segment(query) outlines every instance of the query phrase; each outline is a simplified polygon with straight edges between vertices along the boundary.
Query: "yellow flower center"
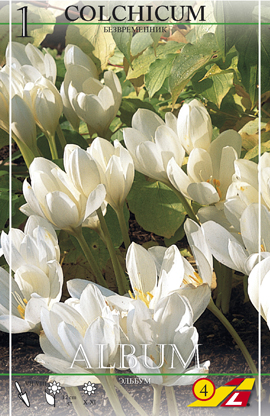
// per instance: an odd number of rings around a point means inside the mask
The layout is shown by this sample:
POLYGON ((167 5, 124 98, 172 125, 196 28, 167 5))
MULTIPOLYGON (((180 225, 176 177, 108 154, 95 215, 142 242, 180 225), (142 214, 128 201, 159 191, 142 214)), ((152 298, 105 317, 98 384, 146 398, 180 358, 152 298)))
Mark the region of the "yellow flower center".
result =
POLYGON ((23 300, 17 292, 12 292, 12 294, 14 298, 18 304, 17 309, 22 319, 25 319, 25 310, 26 304, 29 302, 24 298, 23 300))
POLYGON ((203 284, 203 280, 202 279, 197 272, 194 271, 194 276, 190 275, 186 278, 186 276, 183 280, 183 283, 186 284, 191 284, 196 287, 201 286, 199 285, 203 284))
POLYGON ((130 296, 133 300, 135 300, 139 299, 143 301, 148 308, 149 308, 149 306, 150 302, 153 297, 153 295, 149 292, 144 293, 142 290, 135 288, 134 289, 134 296, 131 291, 128 292, 130 296))

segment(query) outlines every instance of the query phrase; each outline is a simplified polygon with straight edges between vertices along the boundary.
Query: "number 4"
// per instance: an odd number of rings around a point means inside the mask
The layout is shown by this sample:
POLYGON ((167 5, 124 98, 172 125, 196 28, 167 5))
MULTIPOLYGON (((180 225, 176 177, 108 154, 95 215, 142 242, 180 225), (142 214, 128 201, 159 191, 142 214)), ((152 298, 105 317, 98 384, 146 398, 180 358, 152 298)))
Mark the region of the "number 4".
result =
POLYGON ((207 385, 205 384, 203 388, 201 389, 200 393, 204 393, 205 397, 206 397, 208 393, 207 389, 207 385))
POLYGON ((28 6, 24 6, 24 7, 17 9, 17 11, 22 10, 22 35, 19 37, 28 37, 27 30, 27 12, 28 6))

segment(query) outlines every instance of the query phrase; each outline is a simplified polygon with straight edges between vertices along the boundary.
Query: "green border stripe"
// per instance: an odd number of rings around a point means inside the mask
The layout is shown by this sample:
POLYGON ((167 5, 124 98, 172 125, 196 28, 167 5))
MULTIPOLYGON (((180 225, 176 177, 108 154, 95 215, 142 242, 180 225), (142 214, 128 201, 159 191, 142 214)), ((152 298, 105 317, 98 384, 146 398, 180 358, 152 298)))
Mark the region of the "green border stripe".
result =
MULTIPOLYGON (((62 373, 50 373, 52 374, 44 373, 12 373, 12 376, 69 376, 108 376, 114 376, 121 377, 126 376, 130 377, 135 376, 142 376, 146 377, 155 376, 159 375, 155 373, 154 374, 150 373, 149 374, 143 373, 89 373, 88 374, 84 373, 80 374, 80 373, 76 374, 62 373)), ((207 377, 212 376, 246 376, 244 377, 253 376, 258 376, 258 373, 204 373, 206 374, 200 373, 185 374, 179 373, 165 373, 161 376, 190 376, 188 377, 197 376, 203 376, 207 377)), ((0 373, 0 377, 9 376, 9 373, 0 373)), ((270 376, 270 373, 261 373, 261 376, 270 376)))
MULTIPOLYGON (((37 22, 39 23, 31 22, 27 22, 27 26, 32 25, 90 25, 103 25, 110 26, 114 25, 129 26, 129 25, 134 26, 161 26, 182 25, 186 26, 193 25, 212 25, 210 26, 217 25, 257 25, 258 27, 259 23, 257 22, 229 22, 221 23, 214 22, 210 23, 206 22, 186 22, 180 23, 182 22, 169 23, 163 22, 155 23, 157 22, 152 23, 146 22, 147 23, 141 22, 142 23, 134 22, 125 22, 127 23, 119 22, 84 22, 54 22, 56 23, 50 22, 37 22)), ((22 25, 22 22, 12 22, 12 25, 22 25)), ((0 22, 0 25, 9 25, 9 22, 0 22)), ((270 25, 270 22, 261 22, 261 25, 270 25)))

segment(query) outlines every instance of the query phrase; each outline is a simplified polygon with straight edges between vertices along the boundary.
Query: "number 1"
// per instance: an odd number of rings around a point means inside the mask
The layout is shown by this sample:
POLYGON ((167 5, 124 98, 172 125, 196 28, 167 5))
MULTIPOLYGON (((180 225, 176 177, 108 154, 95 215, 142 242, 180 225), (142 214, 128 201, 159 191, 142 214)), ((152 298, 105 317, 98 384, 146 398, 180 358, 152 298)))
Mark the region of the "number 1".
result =
POLYGON ((17 11, 22 10, 22 35, 19 37, 28 37, 27 30, 27 12, 28 6, 24 6, 24 7, 17 9, 17 11))

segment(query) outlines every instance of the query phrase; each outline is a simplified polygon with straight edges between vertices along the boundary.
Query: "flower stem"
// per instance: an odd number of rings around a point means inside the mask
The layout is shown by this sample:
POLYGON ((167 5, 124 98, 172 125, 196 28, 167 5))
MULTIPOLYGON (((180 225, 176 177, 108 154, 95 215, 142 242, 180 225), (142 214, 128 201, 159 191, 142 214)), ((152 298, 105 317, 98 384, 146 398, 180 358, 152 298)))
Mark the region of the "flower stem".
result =
POLYGON ((65 389, 67 393, 70 398, 77 415, 80 416, 89 416, 89 413, 85 407, 83 403, 83 400, 79 391, 78 387, 65 387, 65 389))
POLYGON ((188 202, 184 195, 179 191, 171 185, 166 184, 169 186, 178 198, 185 209, 189 217, 197 223, 200 224, 198 219, 195 214, 191 206, 188 202))
POLYGON ((124 294, 128 291, 127 282, 126 278, 117 258, 115 249, 107 226, 106 221, 103 215, 101 208, 97 209, 97 213, 101 226, 105 239, 106 243, 111 259, 116 279, 118 290, 120 295, 124 294))
POLYGON ((222 266, 223 274, 222 297, 221 295, 221 309, 224 314, 227 314, 229 311, 231 294, 232 286, 232 269, 231 269, 224 265, 220 265, 222 266))
POLYGON ((231 294, 232 286, 232 270, 226 266, 222 264, 215 259, 214 260, 214 269, 217 279, 217 301, 216 303, 217 307, 221 309, 224 314, 227 314, 229 311, 231 294))
POLYGON ((101 272, 92 252, 85 239, 83 235, 82 230, 81 228, 78 228, 72 232, 71 233, 77 240, 80 245, 87 260, 97 280, 98 284, 99 284, 104 287, 108 288, 107 284, 101 272))
MULTIPOLYGON (((208 305, 208 309, 214 314, 225 327, 231 335, 239 347, 250 369, 252 374, 258 374, 258 371, 245 345, 240 337, 233 327, 227 319, 223 314, 216 306, 214 302, 211 297, 211 299, 208 305)), ((255 376, 256 382, 255 380, 257 393, 258 395, 259 387, 259 383, 258 376, 255 376)))
POLYGON ((165 386, 166 398, 167 398, 168 412, 169 416, 176 416, 179 414, 178 411, 177 404, 173 387, 169 387, 165 386))
POLYGON ((113 381, 115 385, 115 386, 123 395, 130 403, 138 413, 142 416, 148 416, 147 414, 141 407, 134 399, 117 380, 116 377, 113 377, 113 381))
POLYGON ((64 148, 67 143, 65 137, 61 128, 60 124, 58 124, 56 131, 62 148, 64 151, 64 148))
POLYGON ((109 379, 112 377, 108 376, 100 376, 99 378, 103 386, 106 393, 115 413, 115 415, 120 416, 125 416, 121 405, 113 384, 113 380, 109 379))
POLYGON ((158 416, 159 414, 160 406, 161 396, 161 392, 163 387, 164 386, 160 385, 153 384, 154 394, 153 401, 152 416, 158 416))
POLYGON ((130 240, 124 216, 123 206, 116 211, 116 212, 120 227, 126 250, 128 248, 130 244, 130 240))
POLYGON ((45 134, 46 137, 48 141, 49 146, 51 153, 52 158, 53 160, 58 159, 58 154, 56 146, 55 137, 55 135, 53 135, 45 134))

